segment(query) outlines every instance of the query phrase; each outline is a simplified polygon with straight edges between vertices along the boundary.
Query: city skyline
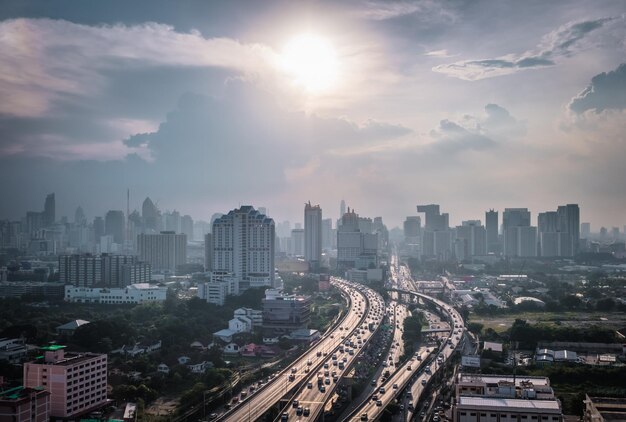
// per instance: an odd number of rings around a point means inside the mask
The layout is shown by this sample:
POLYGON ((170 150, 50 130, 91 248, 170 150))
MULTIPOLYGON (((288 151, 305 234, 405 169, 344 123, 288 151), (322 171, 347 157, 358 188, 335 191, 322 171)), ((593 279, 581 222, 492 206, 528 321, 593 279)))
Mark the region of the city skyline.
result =
POLYGON ((535 214, 567 202, 581 204, 581 221, 591 221, 594 228, 623 226, 626 206, 625 169, 621 160, 626 154, 623 131, 626 126, 625 4, 619 1, 527 2, 388 2, 372 1, 263 2, 195 3, 183 9, 166 2, 100 7, 69 1, 64 8, 55 3, 7 1, 0 10, 0 33, 13 35, 0 38, 0 90, 4 100, 0 107, 0 174, 4 181, 0 217, 14 219, 40 206, 41 198, 51 191, 56 193, 57 216, 71 216, 80 204, 88 217, 126 208, 126 188, 131 190, 132 209, 141 209, 139 200, 149 196, 164 209, 173 209, 208 222, 213 212, 248 203, 268 207, 276 220, 300 221, 302 201, 313 199, 334 218, 341 198, 358 211, 384 217, 390 226, 399 226, 417 203, 441 203, 455 223, 480 216, 489 208, 528 207, 535 214))

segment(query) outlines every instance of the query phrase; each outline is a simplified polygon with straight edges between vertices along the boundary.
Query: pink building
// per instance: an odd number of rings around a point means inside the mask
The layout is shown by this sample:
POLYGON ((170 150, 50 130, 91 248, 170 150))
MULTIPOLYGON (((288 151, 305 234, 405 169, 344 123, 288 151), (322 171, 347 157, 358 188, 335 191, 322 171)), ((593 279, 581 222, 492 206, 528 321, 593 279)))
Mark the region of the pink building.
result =
POLYGON ((50 393, 50 417, 70 417, 92 411, 106 403, 107 371, 107 354, 64 352, 65 346, 53 345, 41 348, 45 353, 35 361, 24 364, 24 386, 32 388, 42 387, 50 393))
POLYGON ((47 422, 49 418, 50 402, 50 393, 42 388, 30 388, 19 387, 0 392, 0 422, 47 422))

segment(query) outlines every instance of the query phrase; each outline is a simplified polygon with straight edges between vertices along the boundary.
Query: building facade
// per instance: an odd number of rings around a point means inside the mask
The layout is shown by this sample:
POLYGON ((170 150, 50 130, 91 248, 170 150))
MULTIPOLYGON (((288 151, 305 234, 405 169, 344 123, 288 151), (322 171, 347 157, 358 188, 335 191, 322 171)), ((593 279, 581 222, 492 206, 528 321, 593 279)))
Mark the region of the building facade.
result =
POLYGON ((310 201, 305 205, 304 214, 304 253, 305 259, 313 270, 318 270, 321 264, 322 244, 322 208, 318 205, 311 205, 310 201))
POLYGON ((42 388, 50 393, 50 416, 64 418, 73 417, 96 409, 106 404, 107 396, 107 354, 75 353, 65 352, 64 346, 54 345, 42 348, 44 355, 39 359, 24 364, 23 371, 24 387, 31 388, 42 388))
POLYGON ((260 213, 251 206, 243 206, 218 218, 213 222, 212 231, 213 258, 212 263, 214 273, 230 274, 237 280, 237 293, 252 287, 273 287, 275 282, 275 266, 274 262, 275 248, 275 225, 272 219, 260 213))
POLYGON ((163 231, 158 234, 139 234, 137 237, 137 250, 141 261, 150 263, 152 271, 175 272, 178 266, 187 263, 187 236, 184 234, 177 234, 171 231, 163 231))
POLYGON ((138 304, 152 302, 163 302, 166 298, 168 288, 146 283, 128 285, 126 288, 107 288, 85 287, 77 287, 69 285, 65 285, 65 294, 64 299, 66 302, 87 303, 116 304, 138 304))
POLYGON ((310 308, 311 302, 310 297, 294 295, 286 295, 281 290, 275 289, 268 289, 263 300, 263 328, 272 330, 277 333, 287 333, 298 329, 307 328, 310 321, 310 308))
POLYGON ((41 387, 33 388, 16 387, 0 392, 0 422, 48 422, 50 415, 50 393, 41 387))

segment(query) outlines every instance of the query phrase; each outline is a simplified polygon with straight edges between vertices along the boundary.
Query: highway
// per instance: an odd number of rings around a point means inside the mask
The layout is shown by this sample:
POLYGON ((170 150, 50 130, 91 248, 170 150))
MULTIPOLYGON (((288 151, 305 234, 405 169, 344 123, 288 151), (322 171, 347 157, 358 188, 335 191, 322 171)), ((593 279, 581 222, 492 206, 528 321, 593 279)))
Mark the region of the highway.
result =
POLYGON ((261 417, 275 404, 293 388, 303 381, 309 375, 305 371, 308 366, 310 371, 316 373, 328 356, 344 341, 341 336, 352 335, 357 327, 361 325, 368 316, 367 301, 364 294, 355 288, 354 284, 338 279, 333 278, 331 282, 334 286, 342 290, 350 299, 350 306, 347 315, 339 324, 292 364, 292 366, 281 371, 278 375, 223 415, 219 416, 216 420, 237 422, 244 421, 254 421, 261 417), (291 374, 294 367, 296 369, 295 373, 291 374), (306 364, 310 361, 311 365, 306 364))
POLYGON ((369 307, 365 308, 366 302, 356 302, 357 311, 361 312, 364 319, 356 330, 352 332, 344 328, 340 338, 342 343, 336 351, 323 358, 322 367, 317 371, 310 371, 305 382, 280 413, 278 420, 296 420, 301 416, 306 417, 310 420, 315 420, 324 410, 326 405, 334 393, 338 383, 368 345, 376 330, 382 322, 385 311, 383 299, 379 294, 364 286, 354 283, 347 284, 359 289, 366 294, 369 307))
MULTIPOLYGON (((412 411, 413 400, 418 401, 429 382, 433 374, 443 367, 454 351, 458 344, 464 329, 461 317, 456 310, 444 302, 426 295, 414 292, 416 287, 405 266, 399 268, 397 284, 400 288, 391 287, 401 295, 409 295, 423 301, 433 303, 441 314, 447 319, 449 331, 445 334, 441 345, 438 349, 433 346, 420 348, 415 355, 394 372, 379 388, 378 392, 365 402, 357 409, 350 414, 349 421, 375 420, 380 417, 384 408, 392 402, 405 387, 409 387, 409 396, 411 400, 407 410, 412 411)), ((429 318, 432 325, 445 327, 441 321, 433 319, 432 314, 429 318)))

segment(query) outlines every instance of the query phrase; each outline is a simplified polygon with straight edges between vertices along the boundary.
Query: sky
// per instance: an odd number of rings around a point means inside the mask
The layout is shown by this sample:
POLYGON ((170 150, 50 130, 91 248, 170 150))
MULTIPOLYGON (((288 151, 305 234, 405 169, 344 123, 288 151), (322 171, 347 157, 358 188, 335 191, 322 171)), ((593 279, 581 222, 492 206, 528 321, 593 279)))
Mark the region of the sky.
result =
POLYGON ((140 209, 144 198, 149 195, 163 211, 174 209, 204 220, 244 204, 266 207, 275 220, 303 221, 304 202, 320 203, 325 217, 338 218, 341 198, 361 216, 381 216, 390 228, 416 213, 416 204, 439 203, 453 225, 467 219, 482 219, 489 208, 527 207, 535 214, 569 202, 581 204, 581 221, 592 221, 592 229, 626 225, 626 2, 618 1, 366 1, 163 1, 108 2, 7 0, 0 5, 0 200, 0 218, 18 219, 28 210, 41 210, 46 193, 56 192, 57 214, 72 217, 79 204, 90 219, 111 209, 126 209, 126 189, 130 189, 132 209, 140 209))

